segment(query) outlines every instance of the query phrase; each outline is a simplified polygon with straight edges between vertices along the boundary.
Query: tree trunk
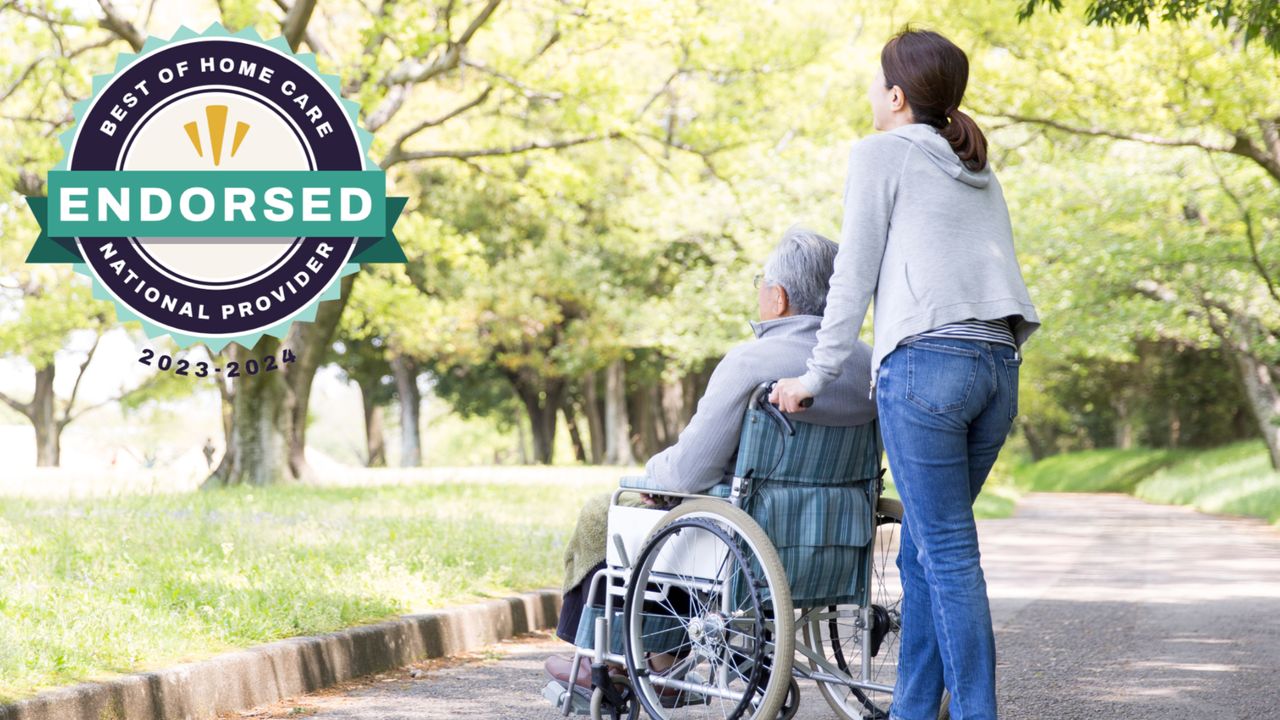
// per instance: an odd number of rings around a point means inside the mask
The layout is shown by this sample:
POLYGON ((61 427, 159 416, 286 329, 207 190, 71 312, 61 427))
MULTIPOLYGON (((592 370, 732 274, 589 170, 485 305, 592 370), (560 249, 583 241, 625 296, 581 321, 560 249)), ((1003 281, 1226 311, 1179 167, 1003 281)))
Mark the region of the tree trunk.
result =
POLYGON ((650 457, 660 451, 664 446, 661 441, 662 425, 660 398, 657 385, 650 384, 643 386, 633 386, 627 397, 627 405, 632 428, 633 444, 633 451, 638 458, 650 457))
POLYGON ((419 467, 422 463, 420 424, 421 395, 417 385, 418 366, 412 359, 398 355, 392 357, 391 364, 395 379, 400 403, 401 445, 401 467, 419 467))
POLYGON ((306 471, 291 464, 289 448, 296 412, 296 400, 284 371, 248 376, 243 374, 243 360, 277 353, 281 347, 279 339, 264 336, 250 352, 238 347, 228 355, 230 361, 240 364, 242 373, 235 381, 232 415, 232 438, 217 469, 205 484, 226 486, 246 484, 260 486, 299 481, 306 471))
POLYGON ((1122 394, 1117 394, 1112 401, 1112 406, 1116 412, 1116 418, 1114 426, 1114 447, 1121 449, 1131 449, 1134 444, 1134 426, 1132 421, 1130 405, 1127 398, 1122 394))
POLYGON ((240 376, 236 378, 232 397, 231 430, 222 461, 201 488, 246 484, 255 485, 313 481, 314 477, 305 457, 306 420, 313 381, 333 337, 357 274, 342 277, 340 299, 320 303, 314 322, 295 322, 284 342, 271 336, 263 336, 251 351, 237 346, 228 355, 228 359, 240 362, 240 376), (280 369, 249 376, 244 371, 243 362, 251 358, 260 362, 268 355, 276 356, 280 369), (282 363, 281 348, 289 348, 296 356, 292 363, 282 363))
POLYGON ((1239 368, 1249 406, 1268 449, 1272 467, 1280 470, 1280 391, 1273 371, 1266 364, 1259 362, 1251 354, 1240 352, 1232 353, 1239 368))
POLYGON ((551 464, 554 458, 554 443, 557 420, 565 393, 565 381, 560 379, 544 380, 541 389, 536 385, 536 381, 517 376, 510 377, 517 394, 525 406, 530 423, 533 448, 533 462, 540 464, 551 464))
POLYGON ((687 424, 687 416, 685 409, 684 384, 682 380, 670 382, 663 382, 662 387, 662 405, 665 433, 663 440, 665 446, 674 445, 679 435, 687 424))
POLYGON ((518 442, 518 458, 519 464, 524 465, 531 464, 530 459, 530 455, 525 428, 525 423, 521 422, 515 422, 518 442))
MULTIPOLYGON (((364 384, 356 383, 361 392, 366 435, 366 452, 365 461, 367 467, 385 467, 386 463, 385 442, 383 423, 383 408, 375 402, 375 389, 364 387, 364 384)), ((377 378, 371 380, 376 383, 377 378)))
POLYGON ((586 415, 590 439, 590 463, 600 465, 605 461, 606 453, 606 438, 603 403, 599 397, 598 388, 598 375, 594 370, 585 374, 583 381, 584 414, 586 415))
POLYGON ((626 398, 625 367, 623 360, 619 359, 612 362, 606 370, 604 428, 606 440, 605 446, 605 462, 614 465, 634 465, 635 461, 631 446, 631 427, 628 418, 626 398))
POLYGON ((1051 454, 1053 446, 1049 440, 1041 436, 1040 430, 1039 432, 1031 422, 1021 422, 1017 424, 1020 427, 1027 442, 1028 449, 1033 462, 1037 462, 1047 457, 1051 454))
POLYGON ((567 399, 562 406, 562 412, 569 432, 572 445, 575 453, 575 457, 577 461, 585 464, 587 460, 586 450, 576 421, 576 415, 573 409, 573 403, 567 399))
POLYGON ((58 421, 55 412, 55 397, 53 385, 56 370, 52 361, 46 366, 36 371, 35 391, 29 407, 29 417, 35 430, 37 454, 37 467, 58 467, 60 462, 60 435, 64 425, 58 421))

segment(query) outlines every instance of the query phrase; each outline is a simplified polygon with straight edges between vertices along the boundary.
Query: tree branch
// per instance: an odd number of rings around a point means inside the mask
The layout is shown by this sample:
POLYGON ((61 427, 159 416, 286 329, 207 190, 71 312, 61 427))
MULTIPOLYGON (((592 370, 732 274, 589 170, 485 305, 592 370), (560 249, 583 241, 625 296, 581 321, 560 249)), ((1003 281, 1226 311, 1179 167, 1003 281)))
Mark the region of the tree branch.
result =
MULTIPOLYGON (((380 29, 366 42, 363 50, 362 57, 367 64, 358 77, 344 88, 345 92, 349 94, 356 91, 370 80, 372 67, 376 64, 377 54, 387 37, 386 32, 380 29)), ((382 0, 374 17, 375 25, 384 19, 395 4, 396 0, 382 0)))
POLYGON ((31 403, 23 403, 9 396, 0 390, 0 400, 18 412, 29 418, 31 417, 31 403))
POLYGON ((80 386, 88 365, 90 364, 99 345, 102 336, 99 332, 95 337, 94 341, 86 356, 84 361, 80 364, 78 373, 63 413, 63 417, 59 424, 63 427, 70 422, 73 418, 78 416, 78 413, 73 414, 73 410, 80 386))
MULTIPOLYGON (((483 64, 463 59, 459 62, 464 66, 472 68, 491 76, 518 90, 526 99, 540 99, 556 102, 564 98, 563 93, 540 91, 521 82, 517 79, 507 74, 483 64)), ((531 58, 528 62, 535 60, 541 53, 531 58)))
POLYGON ((457 67, 467 44, 475 34, 490 18, 502 0, 489 0, 456 40, 450 39, 446 44, 445 50, 429 62, 422 62, 415 58, 407 58, 390 71, 383 80, 383 84, 389 86, 387 96, 365 119, 365 129, 373 132, 390 120, 407 99, 409 86, 428 80, 457 67))
POLYGON ((384 168, 400 162, 404 152, 403 147, 406 142, 418 133, 427 128, 441 125, 453 118, 485 102, 495 87, 489 84, 479 95, 472 99, 438 117, 425 120, 402 133, 394 142, 381 163, 384 168))
POLYGON ((104 17, 100 21, 101 27, 110 31, 130 44, 135 51, 140 51, 145 43, 146 36, 131 22, 122 16, 110 0, 97 0, 104 13, 104 17))
POLYGON ((982 113, 995 117, 1000 117, 1018 123, 1039 125, 1078 135, 1101 137, 1138 142, 1151 145, 1171 147, 1193 147, 1212 152, 1232 154, 1248 158, 1258 164, 1276 180, 1280 181, 1280 158, 1273 158, 1260 148, 1242 131, 1233 133, 1234 141, 1231 145, 1209 143, 1198 139, 1169 138, 1143 133, 1125 132, 1102 127, 1078 127, 1047 118, 1040 118, 1004 113, 982 113))
POLYGON ((605 140, 614 139, 622 136, 622 132, 615 131, 602 134, 595 133, 584 136, 554 140, 534 140, 506 147, 470 149, 431 150, 402 152, 398 157, 385 159, 383 165, 384 169, 400 162, 431 159, 449 159, 466 160, 478 157, 509 156, 539 150, 555 150, 605 140))
MULTIPOLYGON (((308 27, 304 29, 302 39, 314 53, 322 55, 328 55, 328 51, 325 49, 324 45, 319 42, 309 28, 309 19, 308 22, 308 27)), ((282 31, 282 35, 284 32, 283 27, 294 7, 289 4, 286 0, 273 0, 276 6, 285 13, 285 18, 281 19, 282 31)))
POLYGON ((0 104, 9 98, 30 75, 40 63, 50 56, 40 56, 28 65, 25 68, 10 85, 7 89, 0 93, 0 104))
POLYGON ((1263 280, 1271 296, 1276 302, 1280 303, 1280 293, 1270 273, 1260 257, 1252 213, 1237 194, 1232 191, 1224 176, 1219 171, 1215 164, 1211 163, 1215 174, 1218 178, 1221 189, 1236 206, 1240 212, 1245 225, 1246 237, 1250 252, 1251 262, 1263 280))
POLYGON ((288 10, 282 24, 282 33, 292 49, 296 52, 304 37, 317 2, 317 0, 296 0, 288 10))

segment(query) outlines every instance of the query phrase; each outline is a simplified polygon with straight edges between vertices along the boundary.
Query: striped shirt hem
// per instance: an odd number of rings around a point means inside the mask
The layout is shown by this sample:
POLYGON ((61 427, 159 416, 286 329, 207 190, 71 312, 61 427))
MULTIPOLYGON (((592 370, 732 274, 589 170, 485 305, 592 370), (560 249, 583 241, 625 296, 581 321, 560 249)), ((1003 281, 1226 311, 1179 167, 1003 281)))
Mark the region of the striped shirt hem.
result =
POLYGON ((906 339, 905 342, 921 338, 938 338, 974 340, 1006 345, 1018 349, 1010 324, 1007 319, 1002 318, 994 320, 984 320, 972 319, 948 324, 929 330, 906 339))

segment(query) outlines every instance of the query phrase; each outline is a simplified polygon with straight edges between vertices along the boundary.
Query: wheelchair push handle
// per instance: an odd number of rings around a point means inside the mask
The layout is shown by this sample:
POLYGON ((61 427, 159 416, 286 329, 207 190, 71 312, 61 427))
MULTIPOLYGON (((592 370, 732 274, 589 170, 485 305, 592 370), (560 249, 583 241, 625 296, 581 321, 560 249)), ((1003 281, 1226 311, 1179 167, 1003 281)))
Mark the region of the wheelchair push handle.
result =
MULTIPOLYGON (((754 396, 754 404, 769 415, 783 427, 788 435, 795 435, 795 428, 789 417, 779 409, 777 405, 769 402, 769 398, 777 381, 771 381, 766 383, 762 383, 754 396)), ((812 404, 813 398, 805 398, 801 403, 802 407, 809 408, 812 404)))

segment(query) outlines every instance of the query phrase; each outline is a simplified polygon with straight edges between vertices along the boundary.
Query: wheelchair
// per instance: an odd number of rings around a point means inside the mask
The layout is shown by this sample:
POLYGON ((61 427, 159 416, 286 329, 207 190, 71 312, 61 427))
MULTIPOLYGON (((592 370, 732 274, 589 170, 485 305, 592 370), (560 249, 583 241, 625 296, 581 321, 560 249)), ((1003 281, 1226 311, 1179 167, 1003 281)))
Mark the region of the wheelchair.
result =
POLYGON ((641 710, 656 720, 702 717, 790 720, 800 705, 799 678, 813 681, 839 719, 887 718, 896 676, 902 593, 895 561, 903 506, 883 496, 882 443, 876 421, 856 427, 828 427, 791 420, 768 401, 772 382, 755 388, 745 408, 733 479, 699 495, 662 491, 644 478, 623 478, 609 505, 607 563, 593 578, 575 642, 576 650, 568 686, 552 681, 543 692, 565 714, 589 714, 594 718, 638 718, 641 710), (619 498, 628 493, 650 493, 680 500, 670 510, 619 504, 619 498), (589 699, 575 684, 583 656, 592 659, 589 699))

